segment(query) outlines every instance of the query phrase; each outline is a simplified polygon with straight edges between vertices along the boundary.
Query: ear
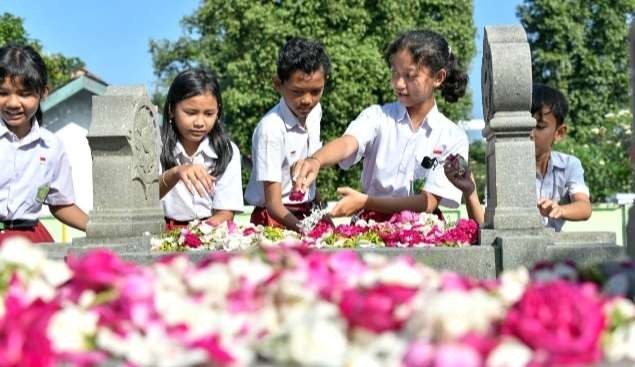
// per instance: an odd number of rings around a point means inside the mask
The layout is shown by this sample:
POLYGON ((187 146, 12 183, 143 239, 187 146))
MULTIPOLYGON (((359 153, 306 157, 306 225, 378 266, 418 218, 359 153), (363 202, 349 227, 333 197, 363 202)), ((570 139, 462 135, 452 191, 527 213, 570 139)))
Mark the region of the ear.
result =
POLYGON ((562 140, 566 135, 568 128, 567 130, 567 125, 563 123, 564 124, 562 124, 556 128, 555 135, 555 140, 556 142, 562 140))
POLYGON ((278 76, 279 75, 274 75, 272 78, 273 86, 275 90, 275 91, 279 93, 281 88, 282 82, 278 76))
POLYGON ((41 94, 41 99, 43 99, 47 98, 49 94, 49 90, 48 86, 46 86, 43 91, 42 96, 41 94))
POLYGON ((434 86, 435 88, 439 88, 443 83, 447 76, 447 71, 445 68, 441 68, 434 76, 434 86))

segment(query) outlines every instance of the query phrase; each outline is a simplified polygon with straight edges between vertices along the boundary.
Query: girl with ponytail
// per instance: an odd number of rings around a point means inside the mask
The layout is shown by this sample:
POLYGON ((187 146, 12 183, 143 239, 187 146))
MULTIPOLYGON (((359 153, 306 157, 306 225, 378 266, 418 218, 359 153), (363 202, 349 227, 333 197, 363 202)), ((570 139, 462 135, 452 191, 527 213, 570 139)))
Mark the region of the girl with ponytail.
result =
POLYGON ((339 188, 338 193, 343 196, 330 213, 334 216, 344 216, 358 213, 363 219, 388 220, 393 213, 405 210, 440 213, 438 205, 454 208, 460 205, 462 193, 445 175, 443 165, 446 159, 457 154, 468 160, 468 140, 464 131, 440 112, 437 107, 434 94, 436 89, 447 102, 455 102, 465 94, 468 76, 460 67, 445 38, 436 32, 425 30, 405 32, 389 44, 383 57, 391 71, 391 85, 397 98, 395 102, 366 108, 349 126, 344 135, 327 144, 306 160, 300 161, 291 169, 295 189, 303 191, 315 180, 321 167, 337 164, 345 170, 363 158, 362 187, 364 194, 350 188, 339 188), (425 180, 422 192, 414 192, 415 180, 425 180))

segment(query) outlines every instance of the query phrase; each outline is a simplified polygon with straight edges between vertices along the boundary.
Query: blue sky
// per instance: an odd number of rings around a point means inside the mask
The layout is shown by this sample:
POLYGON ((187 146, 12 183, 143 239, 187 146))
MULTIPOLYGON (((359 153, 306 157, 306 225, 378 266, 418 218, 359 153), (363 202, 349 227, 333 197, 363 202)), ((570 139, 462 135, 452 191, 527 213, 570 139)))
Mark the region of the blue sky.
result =
MULTIPOLYGON (((149 39, 168 39, 173 40, 183 34, 180 22, 183 16, 191 14, 199 5, 200 0, 109 0, 105 1, 91 0, 42 0, 36 1, 14 0, 0 0, 0 13, 9 12, 24 19, 25 27, 32 38, 39 39, 49 53, 60 52, 69 56, 77 56, 86 62, 87 68, 110 84, 146 84, 152 91, 155 78, 153 73, 151 56, 148 51, 149 39)), ((482 118, 480 83, 480 73, 483 25, 518 23, 514 11, 521 0, 475 0, 474 20, 477 27, 477 54, 471 65, 470 74, 470 88, 473 94, 472 118, 482 118)))

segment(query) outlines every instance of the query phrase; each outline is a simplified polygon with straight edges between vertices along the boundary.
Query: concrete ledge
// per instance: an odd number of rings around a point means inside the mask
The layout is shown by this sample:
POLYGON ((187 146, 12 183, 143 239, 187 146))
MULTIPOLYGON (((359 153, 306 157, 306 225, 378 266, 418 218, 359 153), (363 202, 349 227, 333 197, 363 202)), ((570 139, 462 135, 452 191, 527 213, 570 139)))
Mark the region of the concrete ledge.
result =
POLYGON ((577 264, 582 265, 590 265, 601 262, 621 259, 622 258, 627 258, 623 247, 612 244, 565 244, 561 245, 554 245, 546 247, 546 259, 550 261, 563 261, 568 260, 573 261, 577 264))

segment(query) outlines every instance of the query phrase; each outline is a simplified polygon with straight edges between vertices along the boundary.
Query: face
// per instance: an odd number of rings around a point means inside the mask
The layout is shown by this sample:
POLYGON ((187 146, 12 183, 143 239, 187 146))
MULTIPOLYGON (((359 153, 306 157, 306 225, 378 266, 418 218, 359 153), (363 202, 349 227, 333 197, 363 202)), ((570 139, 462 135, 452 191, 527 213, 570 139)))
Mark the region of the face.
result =
POLYGON ((431 69, 425 66, 416 64, 409 51, 403 50, 394 55, 391 61, 391 71, 392 75, 391 80, 391 85, 397 97, 402 104, 407 107, 412 107, 431 100, 433 96, 434 89, 439 87, 445 78, 446 74, 445 69, 440 69, 434 76, 431 69))
POLYGON ((171 117, 176 126, 180 136, 180 140, 189 154, 193 154, 197 149, 199 144, 207 135, 212 129, 217 121, 219 108, 216 98, 211 94, 208 93, 188 98, 177 103, 174 109, 173 115, 171 117))
POLYGON ((325 72, 321 69, 311 74, 307 74, 297 70, 293 72, 287 80, 281 81, 278 77, 274 77, 274 87, 283 97, 287 105, 299 121, 304 124, 309 113, 319 102, 324 90, 325 82, 325 72))
POLYGON ((13 83, 10 78, 5 78, 0 87, 0 115, 7 125, 8 129, 21 138, 27 135, 31 128, 31 121, 37 110, 41 99, 40 95, 34 91, 25 89, 18 78, 13 83))
POLYGON ((541 110, 536 112, 533 116, 536 120, 536 126, 532 131, 530 137, 535 143, 535 153, 537 157, 550 153, 552 145, 555 141, 559 141, 566 133, 566 125, 562 124, 557 127, 557 120, 551 110, 548 106, 543 106, 541 110))

